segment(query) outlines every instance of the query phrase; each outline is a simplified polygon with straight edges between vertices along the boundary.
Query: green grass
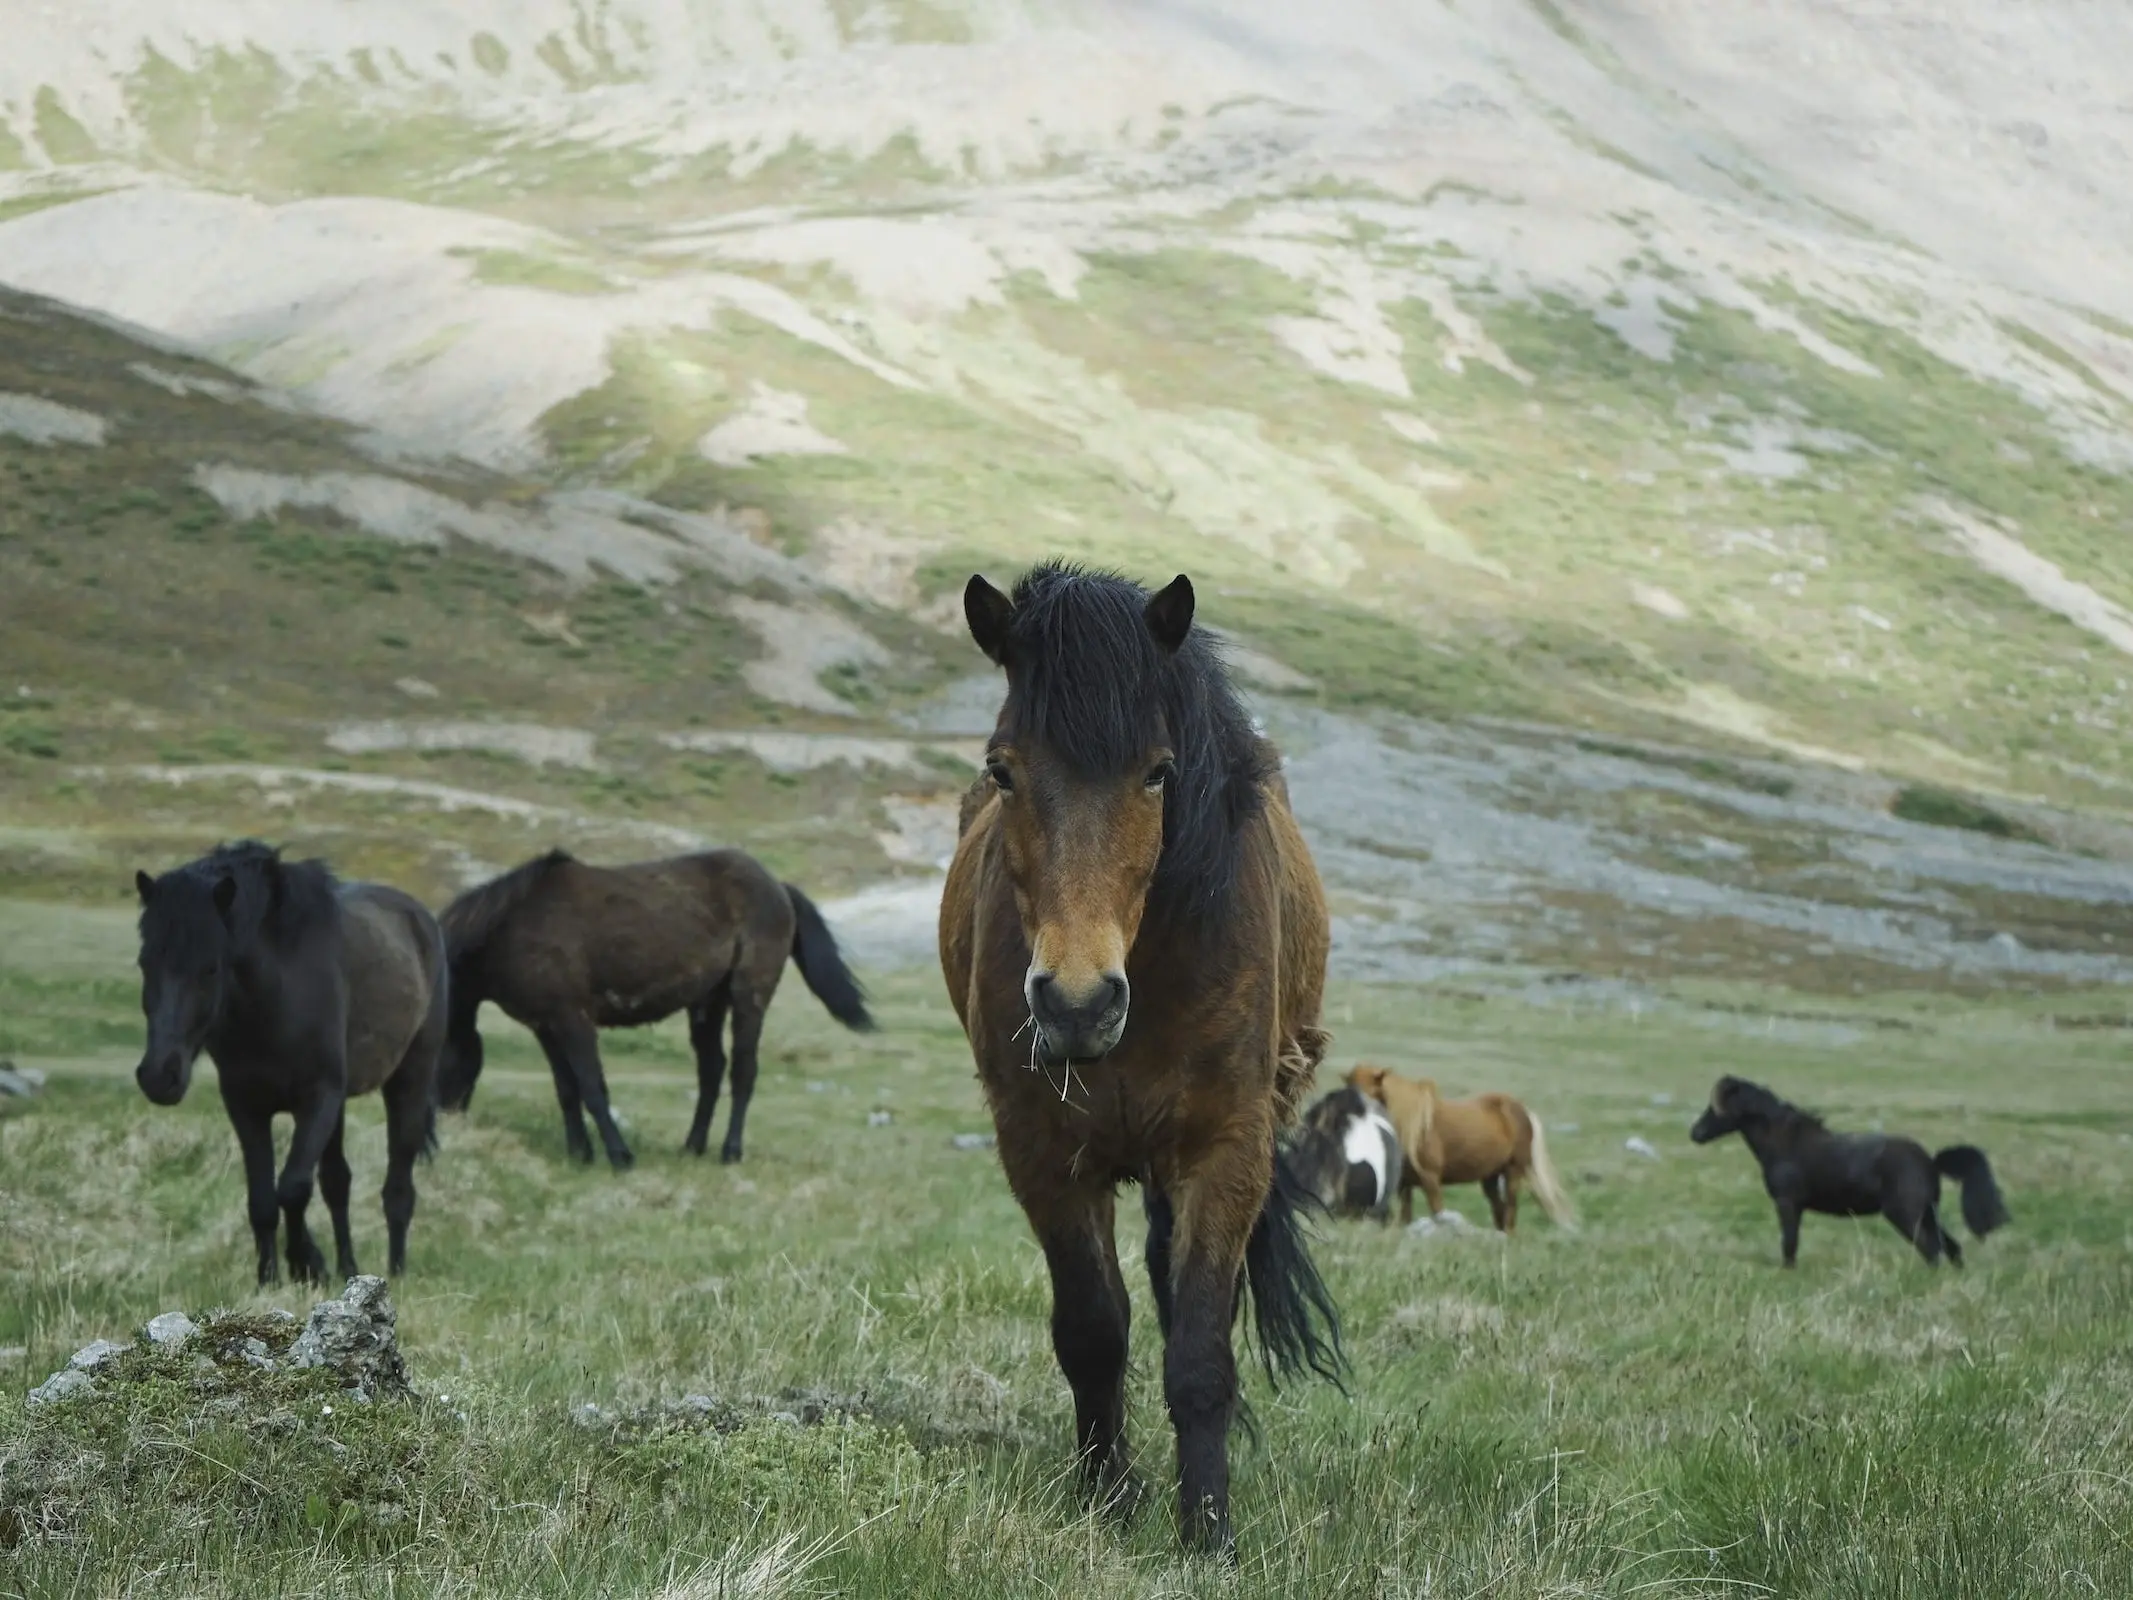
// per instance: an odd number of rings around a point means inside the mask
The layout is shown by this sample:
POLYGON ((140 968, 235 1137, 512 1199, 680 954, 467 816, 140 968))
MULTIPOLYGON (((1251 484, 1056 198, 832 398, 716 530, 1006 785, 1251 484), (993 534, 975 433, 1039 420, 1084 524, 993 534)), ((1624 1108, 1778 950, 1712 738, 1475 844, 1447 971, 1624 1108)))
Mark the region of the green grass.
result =
POLYGON ((1944 827, 1959 828, 1999 837, 2036 841, 2041 837, 2032 829, 1973 798, 1925 784, 1902 785, 1889 807, 1892 814, 1902 819, 1944 827))
MULTIPOLYGON (((625 1178, 566 1163, 547 1074, 524 1036, 500 1024, 472 1114, 446 1120, 395 1298, 420 1401, 354 1409, 296 1387, 244 1409, 168 1376, 113 1402, 29 1415, 15 1398, 78 1345, 174 1306, 303 1309, 302 1292, 253 1293, 235 1147, 206 1082, 175 1112, 148 1107, 123 1076, 138 1028, 124 974, 91 978, 84 954, 116 928, 77 934, 55 975, 6 994, 0 1048, 56 1065, 47 1096, 0 1119, 0 1346, 20 1346, 0 1406, 0 1591, 12 1594, 605 1594, 1843 1595, 1940 1597, 2133 1592, 2121 1435, 2133 1392, 2122 1349, 2133 1289, 2126 1223, 2133 1110, 2115 1031, 2053 1028, 2038 1003, 1817 1002, 1812 1018, 1765 990, 1691 995, 1638 1015, 1490 997, 1338 987, 1329 1008, 1339 1066, 1361 1055, 1426 1069, 1454 1088, 1511 1088, 1540 1108, 1584 1219, 1575 1236, 1530 1215, 1518 1240, 1413 1241, 1363 1223, 1327 1226, 1319 1255, 1344 1311, 1355 1393, 1248 1385, 1260 1438, 1236 1444, 1241 1568, 1229 1577, 1181 1559, 1163 1494, 1124 1528, 1084 1518, 1064 1481, 1070 1407, 1048 1351, 1043 1267, 990 1154, 954 1152, 948 1135, 987 1125, 951 1011, 926 973, 885 981, 880 1036, 843 1035, 792 984, 774 1009, 745 1165, 728 1170, 678 1155, 693 1084, 680 1029, 609 1036, 609 1072, 641 1159, 625 1178), (1968 1139, 1990 1151, 2018 1220, 1956 1272, 1930 1273, 1883 1224, 1810 1219, 1797 1272, 1777 1269, 1775 1221, 1744 1149, 1690 1147, 1684 1127, 1721 1068, 1757 1077, 1855 1127, 1881 1118, 1934 1144, 1968 1139), (735 1432, 684 1427, 643 1408, 699 1391, 737 1404, 735 1432), (851 1411, 801 1430, 766 1417, 798 1389, 851 1411), (585 1401, 611 1413, 598 1427, 570 1420, 585 1401)), ((1134 1432, 1147 1478, 1170 1484, 1153 1327, 1130 1223, 1121 1229, 1135 1298, 1134 1432)), ((359 1246, 376 1265, 382 1130, 370 1102, 350 1118, 359 1246)))

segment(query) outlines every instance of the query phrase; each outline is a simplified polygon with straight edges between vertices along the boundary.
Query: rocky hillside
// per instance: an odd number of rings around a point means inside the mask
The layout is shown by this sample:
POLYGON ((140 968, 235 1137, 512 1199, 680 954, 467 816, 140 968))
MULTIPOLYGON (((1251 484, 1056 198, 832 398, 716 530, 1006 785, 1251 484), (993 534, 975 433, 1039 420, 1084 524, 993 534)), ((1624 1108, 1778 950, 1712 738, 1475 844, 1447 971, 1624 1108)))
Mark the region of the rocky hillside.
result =
POLYGON ((1262 690, 1332 711, 1494 717, 1938 785, 2009 804, 2125 810, 2133 592, 2133 219, 2113 202, 2133 125, 2133 20, 2091 6, 1789 0, 1747 13, 1654 0, 1189 5, 655 0, 283 8, 105 0, 19 18, 0 66, 0 392, 7 642, 6 791, 0 870, 22 887, 101 882, 111 856, 290 807, 367 860, 446 884, 552 831, 624 842, 740 835, 850 884, 931 860, 981 689, 953 623, 961 577, 1061 549, 1151 575, 1192 570, 1262 690))

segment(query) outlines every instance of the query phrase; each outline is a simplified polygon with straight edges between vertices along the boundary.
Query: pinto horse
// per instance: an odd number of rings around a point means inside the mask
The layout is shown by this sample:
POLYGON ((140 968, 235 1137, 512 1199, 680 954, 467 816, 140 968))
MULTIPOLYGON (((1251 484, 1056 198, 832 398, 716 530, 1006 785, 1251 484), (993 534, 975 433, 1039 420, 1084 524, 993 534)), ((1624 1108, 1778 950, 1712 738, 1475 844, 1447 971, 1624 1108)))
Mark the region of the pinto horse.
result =
POLYGON ((1116 1186, 1138 1183, 1148 1224, 1146 1259, 1165 1348, 1162 1381, 1177 1444, 1181 1531, 1189 1546, 1232 1555, 1227 1440, 1239 1397, 1231 1328, 1247 1283, 1269 1376, 1311 1368, 1337 1382, 1342 1363, 1335 1310, 1307 1251, 1298 1209, 1309 1197, 1275 1154, 1327 1044, 1319 1023, 1329 925, 1319 877, 1289 808, 1277 752, 1256 733, 1205 633, 1193 631, 1194 589, 1183 575, 1154 596, 1122 578, 1050 563, 1026 573, 1009 597, 975 575, 964 591, 965 618, 980 649, 1006 672, 1006 695, 980 777, 967 797, 938 925, 943 972, 995 1121, 999 1160, 1045 1254, 1053 1289, 1052 1346, 1073 1394, 1083 1485, 1100 1505, 1122 1510, 1135 1493, 1124 1426, 1130 1304, 1113 1237, 1116 1186))
POLYGON ((1575 1216, 1549 1157, 1542 1122, 1514 1097, 1493 1092, 1458 1101, 1442 1098, 1433 1080, 1410 1080, 1383 1068, 1364 1065, 1349 1072, 1347 1085, 1386 1107, 1406 1159, 1399 1185, 1402 1223, 1412 1220, 1414 1188, 1421 1187, 1433 1219, 1443 1213, 1443 1186, 1449 1183, 1479 1183, 1490 1205, 1495 1226, 1508 1236, 1516 1227, 1519 1183, 1530 1178, 1535 1195, 1553 1222, 1568 1226, 1575 1216))
POLYGON ((1366 1214, 1382 1224, 1390 1221, 1390 1206, 1400 1183, 1405 1159, 1397 1133, 1382 1107, 1353 1088, 1344 1086, 1325 1095, 1305 1113, 1302 1127, 1291 1143, 1294 1169, 1320 1204, 1331 1212, 1348 1215, 1366 1214))

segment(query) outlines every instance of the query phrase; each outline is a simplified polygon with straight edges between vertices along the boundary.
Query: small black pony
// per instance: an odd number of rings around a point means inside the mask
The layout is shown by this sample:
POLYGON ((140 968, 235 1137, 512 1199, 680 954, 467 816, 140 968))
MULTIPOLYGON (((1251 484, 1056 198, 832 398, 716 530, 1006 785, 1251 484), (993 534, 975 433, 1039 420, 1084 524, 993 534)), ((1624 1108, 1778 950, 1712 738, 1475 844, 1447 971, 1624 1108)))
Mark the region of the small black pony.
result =
POLYGON ((171 1107, 183 1099, 202 1048, 216 1063, 220 1094, 242 1149, 261 1284, 275 1282, 277 1213, 286 1218, 289 1269, 299 1281, 322 1278, 326 1264, 304 1221, 316 1173, 332 1218, 340 1274, 358 1273, 347 1212, 351 1175, 342 1148, 346 1099, 380 1089, 387 1112, 388 1168, 383 1190, 392 1273, 404 1270, 407 1228, 416 1204, 411 1166, 434 1137, 434 1073, 448 1020, 445 941, 423 905, 398 890, 371 884, 340 884, 319 861, 286 862, 269 846, 246 840, 157 877, 139 872, 142 1002, 149 1039, 136 1081, 151 1102, 171 1107), (296 1119, 288 1159, 277 1184, 271 1118, 283 1111, 296 1119))
POLYGON ((1940 1223, 1938 1208, 1941 1173, 1960 1181, 1963 1218, 1973 1234, 1981 1238, 2010 1220, 1984 1152, 1970 1145, 1952 1146, 1931 1155, 1915 1140, 1876 1134, 1834 1134, 1818 1117, 1745 1080, 1726 1075, 1717 1082, 1709 1105, 1690 1132, 1699 1145, 1738 1131, 1756 1155, 1780 1219, 1784 1267, 1794 1267, 1803 1210, 1843 1216, 1882 1214, 1933 1265, 1945 1254, 1952 1265, 1962 1265, 1958 1241, 1940 1223))

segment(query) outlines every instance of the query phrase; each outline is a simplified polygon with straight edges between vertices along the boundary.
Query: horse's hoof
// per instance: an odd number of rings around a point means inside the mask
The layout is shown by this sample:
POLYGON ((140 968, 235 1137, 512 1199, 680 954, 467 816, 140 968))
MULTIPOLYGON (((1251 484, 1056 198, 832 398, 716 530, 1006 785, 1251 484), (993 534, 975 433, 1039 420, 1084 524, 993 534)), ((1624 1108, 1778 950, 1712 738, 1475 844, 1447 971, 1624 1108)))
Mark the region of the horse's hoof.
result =
POLYGON ((635 1163, 634 1155, 626 1150, 609 1152, 609 1158, 613 1171, 622 1172, 631 1169, 635 1163))
POLYGON ((1122 1525, 1133 1520, 1146 1499, 1146 1484, 1135 1474, 1128 1469, 1106 1483, 1091 1485, 1089 1497, 1092 1507, 1109 1521, 1122 1525))
POLYGON ((727 1146, 721 1148, 720 1159, 722 1164, 731 1165, 739 1163, 743 1158, 743 1153, 740 1147, 727 1146))

